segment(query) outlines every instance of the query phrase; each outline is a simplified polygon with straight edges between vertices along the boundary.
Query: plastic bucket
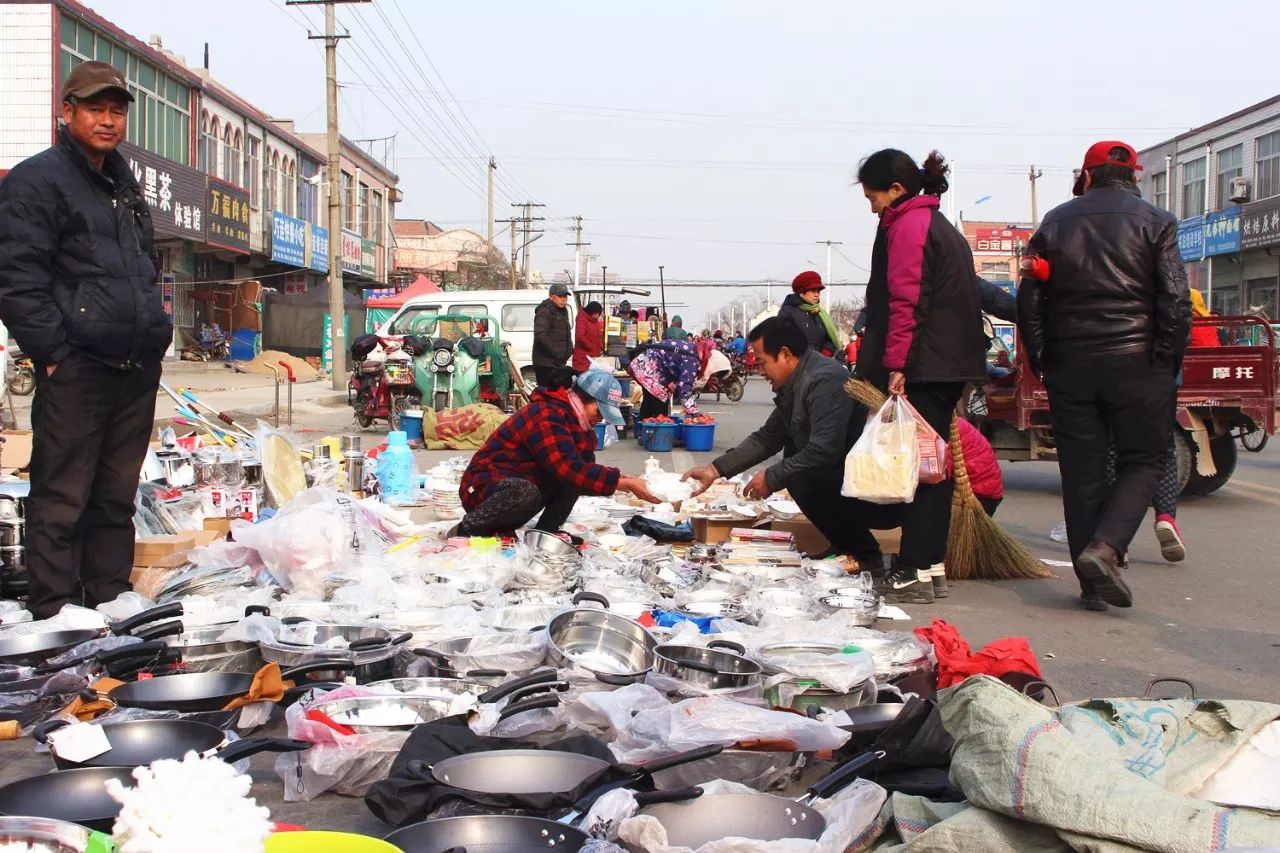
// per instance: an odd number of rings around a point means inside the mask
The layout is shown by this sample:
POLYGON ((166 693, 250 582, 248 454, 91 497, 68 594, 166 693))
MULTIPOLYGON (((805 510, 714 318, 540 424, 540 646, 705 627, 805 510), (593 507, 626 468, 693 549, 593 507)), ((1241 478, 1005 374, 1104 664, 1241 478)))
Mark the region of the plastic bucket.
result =
POLYGON ((605 440, 605 423, 601 423, 594 426, 594 430, 596 441, 596 449, 599 450, 604 448, 605 440))
POLYGON ((677 415, 673 415, 672 417, 675 423, 675 428, 674 445, 679 446, 683 445, 685 440, 683 416, 677 415))
POLYGON ((408 443, 421 443, 423 439, 423 421, 424 415, 422 410, 406 410, 400 414, 400 429, 405 432, 408 443))
POLYGON ((716 423, 709 424, 687 424, 683 426, 686 450, 693 451, 709 451, 713 449, 716 423))
POLYGON ((315 831, 297 831, 293 832, 277 832, 268 837, 265 847, 266 853, 399 853, 400 848, 378 838, 348 833, 315 831))
POLYGON ((658 452, 668 452, 673 449, 676 427, 675 423, 659 423, 646 425, 645 436, 645 447, 651 451, 658 452))
POLYGON ((632 419, 634 432, 638 445, 643 448, 645 445, 645 438, 646 426, 642 420, 637 416, 632 419))

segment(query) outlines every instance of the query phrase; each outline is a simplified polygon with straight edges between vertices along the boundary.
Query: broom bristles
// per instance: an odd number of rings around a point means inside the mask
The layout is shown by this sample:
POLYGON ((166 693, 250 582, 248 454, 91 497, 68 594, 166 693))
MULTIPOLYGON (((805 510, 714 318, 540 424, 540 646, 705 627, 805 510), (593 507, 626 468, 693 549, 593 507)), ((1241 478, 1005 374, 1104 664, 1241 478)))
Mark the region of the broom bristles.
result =
POLYGON ((887 400, 887 396, 879 388, 863 379, 857 378, 851 378, 845 383, 844 388, 847 394, 856 402, 873 411, 878 411, 887 400))

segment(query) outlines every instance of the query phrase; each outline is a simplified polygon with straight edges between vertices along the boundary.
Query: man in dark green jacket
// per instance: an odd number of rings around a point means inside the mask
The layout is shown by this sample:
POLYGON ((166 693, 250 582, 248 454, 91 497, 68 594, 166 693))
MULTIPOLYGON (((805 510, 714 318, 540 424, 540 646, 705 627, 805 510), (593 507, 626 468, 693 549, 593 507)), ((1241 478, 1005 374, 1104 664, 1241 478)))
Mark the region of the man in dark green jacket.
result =
POLYGON ((776 317, 765 320, 749 332, 748 340, 775 393, 775 409, 761 428, 711 463, 688 471, 683 478, 698 481, 702 492, 720 477, 732 477, 782 452, 783 459, 756 473, 746 485, 745 496, 759 500, 785 488, 807 517, 831 543, 833 553, 852 555, 864 569, 880 573, 882 554, 871 529, 890 529, 898 526, 899 507, 875 505, 840 495, 845 456, 860 434, 867 413, 843 391, 848 372, 836 362, 811 349, 802 330, 789 321, 776 317))

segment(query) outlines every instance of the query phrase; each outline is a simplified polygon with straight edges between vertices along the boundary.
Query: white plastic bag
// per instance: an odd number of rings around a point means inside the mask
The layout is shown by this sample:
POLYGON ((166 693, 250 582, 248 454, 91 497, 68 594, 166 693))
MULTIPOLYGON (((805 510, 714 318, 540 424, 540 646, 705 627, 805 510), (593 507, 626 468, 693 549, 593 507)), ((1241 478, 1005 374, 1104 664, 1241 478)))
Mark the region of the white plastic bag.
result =
POLYGON ((916 422, 904 400, 894 395, 869 419, 861 436, 847 455, 841 492, 842 496, 857 498, 878 504, 908 503, 912 501, 919 481, 919 453, 916 422))

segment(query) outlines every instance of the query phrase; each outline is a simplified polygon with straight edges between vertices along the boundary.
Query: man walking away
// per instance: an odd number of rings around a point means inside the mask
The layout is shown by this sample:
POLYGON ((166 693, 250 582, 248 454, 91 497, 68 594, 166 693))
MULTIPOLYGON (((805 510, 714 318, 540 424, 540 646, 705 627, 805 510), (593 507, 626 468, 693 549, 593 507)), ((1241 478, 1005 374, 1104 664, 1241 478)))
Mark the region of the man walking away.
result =
POLYGON ((17 165, 0 185, 0 318, 36 363, 38 384, 32 411, 33 446, 27 556, 30 585, 28 607, 37 619, 49 618, 70 602, 93 607, 129 590, 134 538, 134 498, 153 423, 156 392, 172 329, 158 284, 151 215, 127 162, 115 149, 125 139, 132 96, 120 71, 103 62, 84 62, 69 74, 63 90, 63 124, 54 147, 17 165))
POLYGON ((534 319, 534 338, 531 361, 539 387, 549 387, 550 376, 554 369, 566 365, 573 353, 573 343, 571 337, 569 315, 567 307, 570 291, 566 284, 558 282, 551 285, 548 298, 537 306, 534 319))
POLYGON ((1049 394, 1051 427, 1058 452, 1069 545, 1086 610, 1105 610, 1108 604, 1129 608, 1133 597, 1120 572, 1125 554, 1156 492, 1166 454, 1168 428, 1174 417, 1175 382, 1190 335, 1191 311, 1186 276, 1177 245, 1177 221, 1173 215, 1140 199, 1134 172, 1140 168, 1134 148, 1120 141, 1103 141, 1089 148, 1073 191, 1077 197, 1048 213, 1031 241, 1018 296, 1019 324, 1033 369, 1042 374, 1049 394), (1107 483, 1107 456, 1112 443, 1116 452, 1115 483, 1107 483))

